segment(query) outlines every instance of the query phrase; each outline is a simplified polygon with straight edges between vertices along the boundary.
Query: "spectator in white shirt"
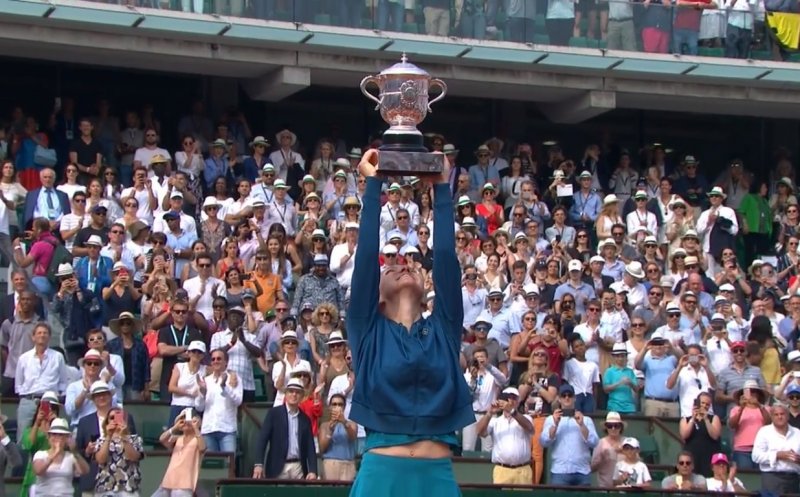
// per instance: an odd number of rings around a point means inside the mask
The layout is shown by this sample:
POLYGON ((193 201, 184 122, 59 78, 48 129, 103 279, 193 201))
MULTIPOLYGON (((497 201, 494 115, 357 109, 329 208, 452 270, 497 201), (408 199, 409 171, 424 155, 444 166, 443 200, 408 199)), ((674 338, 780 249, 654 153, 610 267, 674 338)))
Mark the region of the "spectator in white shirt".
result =
MULTIPOLYGON (((22 354, 18 360, 15 375, 15 390, 20 399, 17 411, 17 424, 22 427, 30 426, 37 408, 37 401, 48 391, 64 392, 72 375, 68 370, 63 354, 48 348, 52 334, 50 326, 44 322, 39 322, 32 331, 32 337, 34 348, 22 354)), ((22 431, 18 429, 18 441, 22 431)))
POLYGON ((195 257, 198 275, 185 281, 183 287, 186 291, 190 299, 191 306, 208 320, 213 319, 213 301, 215 297, 222 296, 225 289, 225 285, 223 281, 212 276, 212 261, 210 256, 204 254, 195 257))
POLYGON ((354 267, 355 255, 357 248, 357 241, 359 229, 359 224, 355 222, 348 222, 344 224, 345 232, 345 241, 333 247, 330 257, 330 270, 336 277, 345 292, 348 292, 353 274, 354 267))
POLYGON ((309 362, 302 359, 298 353, 299 342, 297 332, 288 328, 281 336, 280 343, 281 350, 277 355, 282 358, 274 364, 272 368, 272 380, 276 391, 276 395, 273 404, 275 406, 282 406, 286 387, 293 372, 301 368, 311 370, 309 362))
MULTIPOLYGON (((212 369, 213 365, 213 351, 217 349, 223 350, 226 354, 225 362, 227 367, 238 375, 239 387, 243 392, 242 396, 245 402, 255 402, 255 385, 253 369, 253 361, 262 357, 266 341, 266 333, 263 327, 253 332, 243 326, 246 314, 245 309, 239 306, 228 309, 227 316, 228 329, 220 330, 211 337, 210 349, 212 350, 212 369)), ((207 446, 213 446, 207 440, 207 446)))
POLYGON ((694 332, 690 329, 685 329, 680 327, 681 319, 681 309, 676 303, 670 302, 666 307, 667 323, 654 331, 651 338, 662 338, 671 343, 673 350, 680 351, 685 350, 688 345, 693 344, 694 340, 694 332))
POLYGON ((687 354, 681 357, 677 367, 667 380, 667 388, 672 390, 677 384, 679 392, 680 416, 686 418, 693 416, 694 401, 702 393, 707 393, 716 388, 716 377, 709 371, 707 358, 702 354, 702 350, 699 345, 690 345, 687 349, 687 354))
POLYGON ((713 474, 711 478, 706 478, 707 490, 711 492, 742 493, 747 492, 742 482, 736 477, 737 469, 736 465, 731 466, 727 457, 724 453, 716 453, 711 457, 711 462, 713 474))
MULTIPOLYGON (((475 451, 476 441, 478 433, 478 421, 489 412, 498 394, 507 380, 501 371, 488 362, 488 351, 482 347, 477 347, 472 350, 472 358, 467 371, 464 375, 473 397, 473 410, 476 422, 463 428, 462 437, 462 447, 464 451, 475 451)), ((481 452, 492 452, 492 439, 488 436, 482 436, 481 441, 481 452)))
POLYGON ((638 261, 632 261, 625 266, 625 270, 622 279, 614 283, 609 287, 618 294, 625 292, 627 293, 627 301, 631 309, 632 309, 644 303, 647 294, 647 290, 641 282, 646 276, 641 263, 638 261))
POLYGON ((600 383, 600 379, 599 368, 597 364, 586 359, 586 344, 579 334, 573 334, 570 340, 570 345, 573 355, 564 365, 563 380, 574 387, 575 393, 575 409, 587 414, 591 414, 595 412, 596 396, 600 383))
POLYGON ((242 402, 243 396, 242 382, 235 372, 227 369, 228 363, 228 353, 222 349, 213 349, 211 353, 211 374, 198 380, 198 385, 201 395, 198 399, 198 408, 203 410, 203 414, 201 430, 207 449, 213 452, 219 452, 236 453, 237 411, 242 402))
POLYGON ((481 436, 490 437, 492 441, 493 485, 504 484, 529 485, 532 480, 532 473, 530 464, 531 444, 531 436, 534 432, 531 417, 523 414, 517 409, 520 393, 516 388, 510 387, 505 389, 496 401, 492 403, 489 410, 477 423, 477 430, 481 436))
MULTIPOLYGON (((97 411, 90 393, 92 384, 103 379, 101 373, 107 363, 98 351, 90 348, 78 362, 78 364, 82 371, 82 377, 67 386, 64 407, 71 427, 76 429, 80 419, 97 411)), ((122 392, 120 388, 114 391, 112 386, 114 405, 120 405, 122 392)))
POLYGON ((464 312, 463 328, 468 328, 474 325, 477 318, 486 307, 487 295, 487 290, 477 285, 478 278, 477 269, 472 265, 468 265, 463 268, 462 287, 462 297, 464 312))
POLYGON ((753 462, 758 465, 761 476, 761 490, 781 495, 796 493, 800 482, 800 429, 793 427, 789 425, 789 412, 788 407, 782 404, 777 404, 772 407, 772 423, 760 428, 755 438, 752 453, 753 462))
POLYGON ((721 314, 717 313, 712 316, 708 329, 706 327, 706 333, 700 343, 706 348, 706 354, 709 359, 709 367, 711 371, 715 376, 728 367, 732 361, 731 347, 733 343, 728 335, 725 317, 721 314))
POLYGON ((646 464, 640 460, 639 453, 640 445, 638 440, 632 437, 628 437, 622 440, 621 449, 621 457, 617 462, 613 479, 613 483, 615 487, 631 487, 644 488, 649 487, 652 479, 646 464))

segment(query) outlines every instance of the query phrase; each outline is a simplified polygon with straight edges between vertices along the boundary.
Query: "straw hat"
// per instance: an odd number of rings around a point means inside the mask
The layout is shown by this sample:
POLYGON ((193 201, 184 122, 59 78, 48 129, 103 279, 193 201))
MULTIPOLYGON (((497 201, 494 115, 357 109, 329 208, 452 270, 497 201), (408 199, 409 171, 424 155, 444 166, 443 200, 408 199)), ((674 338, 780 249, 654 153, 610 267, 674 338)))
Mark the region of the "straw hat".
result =
POLYGON ((131 312, 126 311, 119 314, 118 318, 109 321, 109 327, 114 334, 118 335, 121 333, 120 329, 121 325, 121 321, 126 320, 130 320, 133 322, 132 327, 132 333, 138 333, 142 331, 142 321, 134 316, 131 312))

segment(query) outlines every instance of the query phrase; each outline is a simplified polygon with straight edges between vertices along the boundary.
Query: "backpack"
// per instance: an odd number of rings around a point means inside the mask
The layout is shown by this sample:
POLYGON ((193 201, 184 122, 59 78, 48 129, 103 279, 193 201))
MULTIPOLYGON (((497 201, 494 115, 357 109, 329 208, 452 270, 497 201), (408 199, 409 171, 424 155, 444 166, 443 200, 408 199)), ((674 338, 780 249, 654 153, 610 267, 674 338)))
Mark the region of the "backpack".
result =
POLYGON ((54 247, 53 255, 47 268, 47 278, 57 289, 59 280, 56 275, 59 265, 65 263, 72 263, 73 258, 72 254, 68 251, 64 245, 57 240, 52 239, 46 241, 54 247))

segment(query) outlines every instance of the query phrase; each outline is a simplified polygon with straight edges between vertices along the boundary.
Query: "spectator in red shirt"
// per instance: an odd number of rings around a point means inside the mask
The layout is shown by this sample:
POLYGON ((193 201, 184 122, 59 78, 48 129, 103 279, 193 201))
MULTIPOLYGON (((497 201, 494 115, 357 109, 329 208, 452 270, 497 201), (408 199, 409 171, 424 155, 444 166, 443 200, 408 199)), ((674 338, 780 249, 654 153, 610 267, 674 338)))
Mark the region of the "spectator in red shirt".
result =
POLYGON ((308 417, 311 422, 312 431, 317 449, 319 453, 318 441, 319 421, 323 413, 323 406, 321 396, 322 389, 325 385, 321 383, 318 387, 314 388, 314 382, 312 379, 312 372, 308 363, 300 365, 291 375, 291 377, 300 379, 303 383, 305 389, 303 398, 297 407, 308 417))
POLYGON ((22 251, 20 239, 18 237, 13 243, 15 260, 23 269, 33 264, 32 282, 41 296, 45 297, 44 301, 51 301, 56 290, 48 279, 48 268, 52 259, 58 241, 50 232, 50 222, 45 218, 37 218, 33 220, 31 239, 34 240, 29 252, 24 255, 22 251))
POLYGON ((703 9, 710 8, 716 8, 715 4, 708 0, 678 0, 676 4, 677 8, 673 25, 672 35, 673 53, 679 54, 698 55, 698 42, 702 13, 703 9))

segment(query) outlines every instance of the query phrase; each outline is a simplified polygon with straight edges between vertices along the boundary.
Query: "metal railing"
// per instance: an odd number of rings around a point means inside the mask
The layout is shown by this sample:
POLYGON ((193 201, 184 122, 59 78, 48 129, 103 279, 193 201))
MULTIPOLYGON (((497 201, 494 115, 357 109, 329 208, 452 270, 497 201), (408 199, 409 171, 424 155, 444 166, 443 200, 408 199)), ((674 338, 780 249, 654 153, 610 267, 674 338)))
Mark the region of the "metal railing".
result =
MULTIPOLYGON (((669 53, 745 59, 780 60, 796 60, 790 48, 797 45, 797 39, 781 45, 767 22, 767 16, 757 0, 673 0, 626 1, 582 0, 523 0, 512 3, 518 10, 504 11, 504 0, 164 0, 93 0, 101 3, 206 14, 383 31, 389 33, 398 32, 481 40, 498 40, 531 44, 630 51, 648 53, 669 53), (430 6, 450 4, 449 9, 430 6)), ((800 14, 779 14, 795 17, 800 25, 800 14)))

